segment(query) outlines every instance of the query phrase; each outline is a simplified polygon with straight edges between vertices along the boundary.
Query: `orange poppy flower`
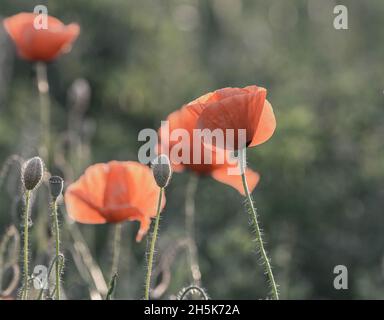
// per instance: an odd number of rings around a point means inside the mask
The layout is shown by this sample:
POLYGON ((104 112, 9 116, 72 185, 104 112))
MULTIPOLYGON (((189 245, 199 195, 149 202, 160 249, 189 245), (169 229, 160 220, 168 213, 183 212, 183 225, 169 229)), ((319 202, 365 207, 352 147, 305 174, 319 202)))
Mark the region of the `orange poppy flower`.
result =
MULTIPOLYGON (((217 149, 216 151, 207 149, 202 142, 201 138, 194 144, 193 130, 196 129, 197 121, 204 108, 202 101, 206 98, 203 97, 186 105, 170 114, 167 118, 167 123, 169 127, 167 131, 161 130, 165 127, 159 129, 159 137, 160 143, 159 147, 160 153, 170 153, 170 159, 174 172, 180 172, 187 168, 200 176, 205 176, 209 175, 216 180, 220 182, 228 185, 234 188, 239 192, 244 195, 244 191, 240 174, 229 173, 229 168, 234 170, 237 166, 237 162, 229 161, 229 153, 225 151, 217 149), (183 138, 183 142, 188 142, 189 155, 186 156, 187 160, 180 163, 172 156, 172 149, 181 142, 181 139, 174 141, 170 139, 172 132, 177 129, 184 129, 188 134, 188 141, 183 138), (194 161, 196 157, 199 161, 194 161)), ((255 188, 259 180, 259 174, 247 168, 246 173, 249 184, 250 192, 255 188)))
POLYGON ((197 122, 197 127, 201 129, 208 129, 212 130, 219 129, 224 130, 233 129, 235 134, 235 138, 231 146, 229 143, 224 146, 218 146, 227 149, 239 149, 243 147, 238 140, 238 134, 240 129, 245 130, 246 137, 245 142, 247 147, 252 147, 260 144, 268 140, 274 133, 276 126, 276 122, 272 107, 266 98, 267 91, 263 87, 250 86, 243 88, 224 88, 205 95, 194 102, 201 105, 203 109, 197 122))
POLYGON ((71 44, 75 41, 79 34, 80 28, 78 24, 74 23, 65 26, 61 21, 51 16, 47 16, 47 29, 36 29, 34 26, 34 21, 38 15, 33 13, 20 13, 5 19, 4 18, 3 25, 15 44, 17 48, 19 55, 23 58, 30 61, 43 61, 47 62, 53 60, 61 54, 70 50, 71 44))
MULTIPOLYGON (((156 212, 159 193, 159 187, 157 186, 150 168, 140 163, 129 161, 124 162, 114 161, 105 164, 101 163, 90 166, 80 178, 68 187, 65 193, 65 200, 67 211, 70 217, 76 221, 81 223, 92 224, 115 223, 134 220, 140 222, 140 228, 137 235, 136 240, 141 241, 142 237, 146 234, 150 226, 151 218, 156 217, 156 212)), ((162 209, 165 204, 165 195, 163 198, 162 209)))

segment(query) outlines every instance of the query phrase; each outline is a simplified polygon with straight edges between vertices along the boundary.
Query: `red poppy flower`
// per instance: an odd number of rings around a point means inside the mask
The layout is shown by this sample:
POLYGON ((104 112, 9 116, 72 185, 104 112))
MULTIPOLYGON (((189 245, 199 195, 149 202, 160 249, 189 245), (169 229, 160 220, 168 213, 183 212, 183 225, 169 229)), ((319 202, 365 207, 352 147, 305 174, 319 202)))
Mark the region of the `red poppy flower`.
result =
MULTIPOLYGON (((229 173, 230 169, 234 170, 237 166, 237 162, 229 161, 229 153, 225 151, 217 149, 216 151, 207 149, 203 144, 201 138, 194 144, 193 130, 196 129, 197 121, 205 106, 201 103, 207 97, 203 97, 184 106, 180 109, 170 114, 167 118, 168 130, 163 127, 159 129, 160 145, 160 152, 167 154, 169 149, 169 156, 174 171, 179 172, 188 169, 201 176, 205 176, 209 175, 216 180, 223 183, 231 186, 244 195, 244 190, 242 184, 241 176, 238 174, 229 173), (181 142, 185 142, 184 146, 188 147, 189 156, 187 155, 185 160, 180 163, 175 158, 172 153, 172 149, 181 142), (183 137, 173 142, 172 134, 177 129, 183 129, 189 134, 186 141, 183 137)), ((251 191, 255 188, 259 180, 259 174, 247 168, 246 175, 249 183, 249 187, 251 191)))
POLYGON ((226 132, 227 129, 233 129, 235 134, 235 138, 231 146, 229 143, 224 146, 218 146, 227 149, 239 149, 242 147, 237 138, 240 129, 246 130, 246 137, 245 142, 247 147, 252 147, 260 144, 268 140, 273 134, 276 127, 276 122, 272 107, 266 98, 267 91, 263 87, 249 86, 244 88, 224 88, 205 95, 193 102, 201 105, 202 111, 197 122, 197 127, 201 129, 208 129, 213 130, 220 129, 226 132))
MULTIPOLYGON (((137 162, 128 161, 126 162, 112 161, 106 164, 101 163, 90 166, 80 178, 68 187, 65 193, 65 200, 67 211, 70 217, 76 221, 81 223, 92 224, 115 223, 134 220, 140 222, 140 229, 135 240, 140 241, 147 232, 150 226, 151 218, 156 217, 156 212, 159 193, 159 188, 156 184, 151 170, 146 166, 137 162)), ((165 204, 165 197, 163 197, 162 209, 165 204)))
POLYGON ((75 41, 79 34, 80 28, 78 24, 72 23, 68 25, 64 25, 61 21, 51 16, 47 16, 47 29, 36 29, 34 26, 34 21, 38 15, 31 13, 20 13, 4 19, 3 24, 6 30, 12 39, 16 46, 19 54, 22 58, 32 61, 43 61, 47 62, 53 60, 61 54, 70 50, 71 44, 75 41))

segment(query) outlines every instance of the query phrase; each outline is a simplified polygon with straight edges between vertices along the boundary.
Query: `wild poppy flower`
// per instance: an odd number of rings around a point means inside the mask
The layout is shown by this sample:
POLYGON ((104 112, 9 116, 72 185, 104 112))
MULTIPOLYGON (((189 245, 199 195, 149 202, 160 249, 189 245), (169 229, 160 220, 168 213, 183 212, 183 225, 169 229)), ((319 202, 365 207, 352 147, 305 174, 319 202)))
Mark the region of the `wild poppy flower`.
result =
POLYGON ((35 29, 34 22, 38 15, 33 13, 27 13, 23 12, 7 18, 3 20, 3 25, 15 44, 17 48, 19 55, 23 58, 30 61, 43 61, 47 62, 53 60, 61 54, 70 50, 71 44, 75 41, 79 34, 80 28, 78 24, 72 23, 68 25, 64 25, 60 20, 51 16, 47 16, 47 29, 35 29))
MULTIPOLYGON (((80 178, 68 187, 65 193, 65 200, 66 206, 69 216, 77 222, 89 224, 117 223, 125 221, 140 221, 140 226, 136 239, 139 242, 147 232, 150 226, 151 218, 155 217, 159 195, 159 188, 156 184, 152 172, 149 167, 137 162, 128 161, 124 162, 114 161, 107 163, 101 163, 90 166, 80 178)), ((165 204, 165 197, 163 197, 162 209, 165 204)))
POLYGON ((244 142, 246 147, 252 147, 260 144, 268 140, 273 134, 276 127, 276 122, 272 107, 266 98, 267 92, 264 88, 253 85, 242 88, 225 88, 206 94, 193 102, 201 105, 202 111, 197 122, 197 127, 201 129, 208 129, 213 130, 220 129, 226 132, 227 129, 233 129, 236 137, 231 145, 224 140, 225 145, 217 147, 233 150, 240 149, 243 147, 238 139, 238 134, 240 129, 245 130, 246 137, 244 142))
MULTIPOLYGON (((255 86, 249 86, 244 88, 224 88, 205 95, 193 102, 199 106, 201 111, 197 121, 197 127, 200 129, 208 129, 212 132, 219 129, 220 132, 225 132, 232 131, 235 135, 233 141, 225 141, 226 133, 224 136, 224 145, 213 145, 212 140, 208 146, 214 150, 237 150, 242 159, 242 170, 246 169, 245 156, 245 147, 252 147, 260 144, 268 140, 272 135, 276 127, 276 122, 271 104, 266 99, 266 89, 255 86), (245 141, 240 141, 239 136, 242 132, 239 130, 245 130, 245 141)), ((278 301, 279 297, 277 287, 271 267, 270 262, 265 250, 259 225, 255 207, 251 196, 248 180, 244 170, 241 175, 244 193, 247 200, 249 210, 264 266, 274 298, 278 301)))
MULTIPOLYGON (((208 96, 204 96, 187 104, 180 109, 173 112, 166 118, 169 132, 165 134, 161 127, 159 130, 160 144, 160 153, 167 153, 167 148, 170 150, 181 141, 171 141, 169 138, 174 130, 179 129, 183 129, 188 132, 189 160, 178 164, 171 156, 170 159, 174 172, 180 172, 186 169, 190 170, 200 176, 210 176, 220 182, 228 185, 234 188, 244 196, 244 191, 240 175, 229 174, 229 169, 235 169, 238 165, 229 159, 229 153, 222 150, 208 150, 207 154, 211 155, 210 160, 205 157, 207 149, 204 145, 201 139, 196 143, 193 136, 193 130, 197 128, 197 121, 201 113, 204 109, 204 102, 208 96), (194 161, 194 154, 198 152, 197 148, 199 148, 200 157, 200 161, 194 161)), ((247 168, 246 175, 249 182, 249 187, 251 191, 255 188, 259 180, 259 174, 247 168)))

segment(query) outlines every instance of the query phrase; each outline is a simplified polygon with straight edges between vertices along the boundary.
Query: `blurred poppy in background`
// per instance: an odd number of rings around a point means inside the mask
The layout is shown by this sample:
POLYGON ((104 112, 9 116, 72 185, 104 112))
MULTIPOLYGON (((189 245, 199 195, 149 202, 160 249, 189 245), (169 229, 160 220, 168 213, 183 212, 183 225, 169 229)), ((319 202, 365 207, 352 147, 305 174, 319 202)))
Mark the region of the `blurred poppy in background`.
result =
POLYGON ((72 43, 76 40, 80 32, 80 28, 78 24, 72 23, 68 25, 64 25, 61 21, 56 18, 51 16, 47 16, 47 28, 35 28, 35 19, 40 19, 39 15, 31 13, 20 13, 4 19, 3 24, 7 32, 10 36, 15 44, 18 52, 21 57, 30 61, 41 61, 48 62, 54 59, 63 53, 68 52, 71 48, 72 43))
POLYGON ((271 105, 266 98, 267 92, 264 88, 253 85, 242 88, 223 88, 207 94, 192 102, 198 104, 202 110, 197 121, 197 127, 200 129, 208 129, 212 130, 220 129, 225 132, 229 129, 234 130, 234 139, 232 143, 224 137, 224 145, 215 145, 214 147, 231 150, 236 150, 245 147, 253 147, 267 141, 274 133, 276 126, 276 122, 273 110, 271 105), (246 129, 245 146, 238 140, 240 129, 246 129))
MULTIPOLYGON (((84 174, 75 182, 68 187, 65 193, 65 202, 68 214, 73 219, 78 222, 88 224, 119 223, 125 221, 140 221, 140 226, 136 240, 141 241, 142 237, 146 234, 150 226, 151 218, 155 217, 159 195, 159 188, 156 183, 150 168, 137 162, 129 161, 124 162, 114 161, 105 164, 101 163, 93 165, 87 168, 84 174)), ((165 206, 165 197, 164 195, 161 208, 165 206)))
MULTIPOLYGON (((237 166, 237 162, 229 161, 229 153, 220 149, 212 150, 207 150, 200 137, 198 141, 193 141, 193 130, 197 128, 197 121, 201 113, 204 109, 204 102, 214 97, 210 94, 194 100, 180 109, 173 112, 166 119, 169 126, 169 132, 166 133, 162 128, 159 129, 160 145, 160 149, 162 153, 166 153, 167 147, 171 151, 176 144, 182 143, 180 139, 175 141, 170 139, 173 131, 177 129, 185 129, 188 133, 189 158, 180 164, 172 158, 172 153, 170 153, 170 161, 175 172, 180 172, 187 169, 200 176, 210 176, 220 182, 228 185, 234 188, 239 192, 244 195, 244 190, 242 184, 241 175, 230 173, 229 169, 235 169, 237 166), (199 163, 193 159, 197 151, 200 155, 199 163), (210 159, 204 155, 211 155, 210 159)), ((246 173, 249 184, 250 192, 255 188, 259 180, 259 174, 247 168, 246 173)))

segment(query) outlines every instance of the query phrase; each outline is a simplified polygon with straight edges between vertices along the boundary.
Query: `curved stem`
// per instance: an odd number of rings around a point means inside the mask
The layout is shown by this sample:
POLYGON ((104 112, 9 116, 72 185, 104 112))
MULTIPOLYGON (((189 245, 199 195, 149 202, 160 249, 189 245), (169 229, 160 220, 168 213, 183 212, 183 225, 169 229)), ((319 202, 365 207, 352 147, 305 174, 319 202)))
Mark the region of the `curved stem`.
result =
POLYGON ((61 270, 59 262, 60 248, 60 234, 57 209, 57 203, 55 199, 52 204, 53 208, 54 228, 56 247, 56 260, 55 264, 56 284, 56 289, 55 294, 56 300, 60 300, 61 296, 60 284, 60 280, 61 270))
POLYGON ((256 209, 248 187, 247 181, 245 173, 246 163, 245 149, 240 152, 241 172, 242 181, 246 197, 250 210, 251 217, 255 228, 256 237, 257 243, 258 241, 259 248, 265 269, 267 276, 268 274, 269 282, 271 289, 272 293, 275 300, 279 300, 279 297, 277 287, 272 270, 269 259, 265 250, 262 238, 261 232, 258 221, 256 209))
POLYGON ((24 212, 24 236, 23 261, 24 265, 23 270, 23 284, 21 296, 21 299, 24 300, 28 299, 28 291, 29 283, 28 285, 29 271, 28 269, 29 257, 28 249, 29 245, 29 219, 30 203, 31 191, 27 189, 25 196, 25 200, 26 202, 24 212))
POLYGON ((194 198, 197 190, 198 182, 198 176, 194 175, 190 175, 186 190, 185 211, 185 225, 187 236, 188 246, 189 260, 192 277, 195 284, 199 286, 201 283, 201 274, 198 259, 197 247, 195 239, 195 202, 194 198))
POLYGON ((107 294, 108 290, 108 287, 100 267, 96 262, 92 255, 88 246, 83 236, 80 231, 79 227, 75 224, 71 224, 67 215, 65 217, 65 225, 72 239, 73 248, 72 253, 75 258, 74 260, 78 269, 79 273, 83 278, 87 282, 90 294, 92 299, 102 300, 103 295, 107 294))
POLYGON ((150 249, 148 261, 148 266, 146 278, 145 289, 145 295, 144 299, 149 301, 150 284, 151 280, 151 276, 153 263, 153 259, 155 248, 157 237, 159 225, 161 206, 163 192, 163 188, 160 188, 158 204, 157 208, 157 212, 155 224, 153 232, 151 239, 150 249))

